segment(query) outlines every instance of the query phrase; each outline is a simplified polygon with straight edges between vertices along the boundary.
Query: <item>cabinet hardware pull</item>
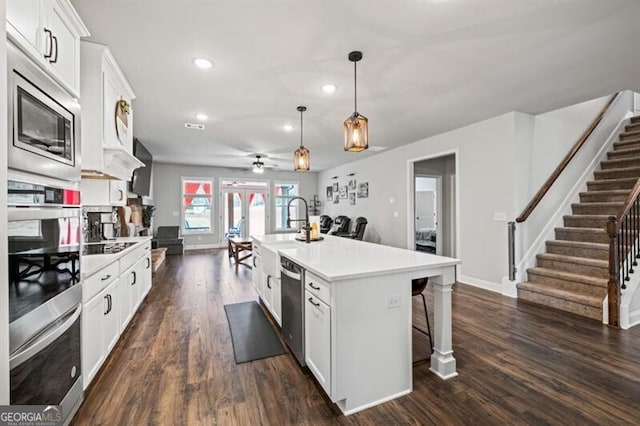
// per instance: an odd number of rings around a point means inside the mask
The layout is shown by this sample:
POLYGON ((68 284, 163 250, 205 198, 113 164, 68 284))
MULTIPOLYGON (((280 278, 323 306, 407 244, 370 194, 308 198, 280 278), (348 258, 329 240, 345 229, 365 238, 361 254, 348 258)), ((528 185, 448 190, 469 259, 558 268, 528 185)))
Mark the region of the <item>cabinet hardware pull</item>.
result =
POLYGON ((48 35, 49 45, 49 49, 48 53, 45 53, 44 58, 46 59, 51 58, 53 52, 53 48, 52 33, 49 29, 45 28, 44 29, 44 33, 48 35))
POLYGON ((106 275, 106 276, 101 278, 101 281, 105 281, 109 279, 110 277, 111 279, 111 275, 109 274, 110 275, 106 275))
POLYGON ((151 262, 150 258, 147 257, 147 265, 146 269, 149 269, 150 265, 151 267, 151 262))
POLYGON ((119 200, 120 201, 122 201, 124 197, 124 193, 122 189, 118 189, 120 195, 119 200))
POLYGON ((137 275, 135 271, 132 271, 133 277, 133 283, 132 281, 131 285, 135 285, 137 281, 137 275))
POLYGON ((104 296, 104 299, 107 303, 106 311, 104 311, 104 315, 108 315, 109 314, 110 306, 109 300, 109 296, 108 294, 104 296))
POLYGON ((52 64, 56 63, 58 58, 58 41, 56 36, 52 36, 55 46, 55 56, 51 59, 48 61, 52 64))
POLYGON ((309 285, 312 289, 316 290, 320 290, 320 287, 318 287, 314 286, 312 282, 310 282, 309 285))
POLYGON ((317 307, 320 307, 320 303, 318 303, 314 302, 312 298, 310 298, 312 297, 308 298, 308 301, 313 305, 317 307))
POLYGON ((270 284, 271 275, 268 275, 267 278, 267 286, 270 290, 272 288, 270 284))
POLYGON ((112 310, 112 297, 109 293, 107 296, 108 296, 109 307, 108 308, 108 312, 109 314, 112 310))
POLYGON ((257 267, 256 262, 256 257, 254 257, 253 260, 253 266, 256 267, 257 267))

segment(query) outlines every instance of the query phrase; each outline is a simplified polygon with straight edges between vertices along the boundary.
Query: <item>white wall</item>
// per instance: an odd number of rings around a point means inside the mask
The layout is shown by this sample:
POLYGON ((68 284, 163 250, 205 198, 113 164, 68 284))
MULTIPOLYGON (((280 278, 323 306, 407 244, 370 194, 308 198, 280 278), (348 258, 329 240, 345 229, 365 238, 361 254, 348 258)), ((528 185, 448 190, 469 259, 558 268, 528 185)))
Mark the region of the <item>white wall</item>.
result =
POLYGON ((0 405, 9 405, 9 352, 8 321, 9 317, 8 308, 8 295, 7 244, 7 213, 6 209, 7 203, 6 197, 7 191, 6 181, 7 177, 7 137, 8 133, 7 126, 7 115, 6 111, 7 103, 6 46, 6 30, 5 26, 6 20, 6 2, 0 2, 0 39, 4 41, 0 45, 0 99, 3 103, 0 115, 0 154, 0 190, 0 280, 6 284, 0 286, 0 331, 0 405))
MULTIPOLYGON (((507 270, 506 223, 494 221, 494 212, 503 212, 507 217, 513 216, 514 202, 512 183, 514 172, 513 162, 514 152, 513 146, 515 114, 509 113, 490 119, 321 172, 318 177, 318 193, 325 194, 326 187, 335 181, 330 178, 337 175, 339 183, 343 186, 349 180, 348 173, 354 173, 357 181, 369 181, 369 198, 357 199, 355 207, 343 200, 338 204, 328 204, 323 207, 323 213, 333 217, 341 213, 351 217, 366 216, 369 222, 365 236, 366 240, 398 247, 407 247, 409 223, 413 216, 409 202, 413 188, 411 161, 456 153, 457 186, 459 219, 458 236, 458 257, 462 260, 457 279, 500 291, 500 283, 507 270)), ((384 140, 375 143, 385 145, 384 140)))
MULTIPOLYGON (((181 177, 200 178, 211 178, 215 181, 213 188, 215 197, 214 220, 214 232, 209 234, 193 235, 184 236, 185 247, 191 247, 196 246, 209 247, 220 243, 219 216, 219 196, 220 180, 228 178, 242 180, 268 180, 271 193, 271 231, 275 230, 275 218, 273 204, 273 183, 279 181, 291 182, 296 181, 300 183, 300 195, 308 200, 317 194, 317 173, 303 173, 267 170, 259 176, 248 170, 228 168, 169 164, 153 162, 153 190, 152 194, 156 208, 153 221, 154 231, 160 226, 181 225, 181 177)), ((325 197, 319 197, 324 201, 325 197)))

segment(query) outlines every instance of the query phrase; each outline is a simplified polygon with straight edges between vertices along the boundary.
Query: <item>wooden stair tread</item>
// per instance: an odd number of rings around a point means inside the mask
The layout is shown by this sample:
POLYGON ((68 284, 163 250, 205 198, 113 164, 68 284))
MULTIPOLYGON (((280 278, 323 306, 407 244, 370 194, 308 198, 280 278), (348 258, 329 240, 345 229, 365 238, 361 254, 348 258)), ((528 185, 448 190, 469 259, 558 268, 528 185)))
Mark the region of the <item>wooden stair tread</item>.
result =
POLYGON ((601 308, 604 298, 599 296, 579 293, 558 288, 550 284, 538 283, 527 282, 517 283, 517 289, 524 290, 549 296, 597 308, 601 308))
MULTIPOLYGON (((637 148, 626 148, 618 149, 608 152, 608 155, 615 157, 619 157, 630 154, 636 154, 640 155, 640 147, 635 147, 637 148)), ((633 155, 631 155, 632 159, 633 155)))
POLYGON ((556 278, 564 280, 587 284, 600 287, 606 287, 608 280, 603 278, 599 278, 590 276, 560 271, 548 268, 538 267, 528 268, 527 272, 532 272, 536 274, 543 275, 549 277, 556 278))
POLYGON ((590 191, 580 192, 580 195, 614 195, 627 194, 631 191, 629 190, 624 189, 621 189, 617 190, 596 190, 590 191))
POLYGON ((640 130, 635 130, 631 131, 626 131, 620 134, 621 137, 632 136, 638 136, 640 139, 640 130))
POLYGON ((579 264, 587 266, 602 267, 608 268, 608 261, 604 260, 595 259, 582 257, 578 257, 558 254, 550 253, 541 253, 537 255, 537 259, 538 258, 562 262, 572 263, 579 264))

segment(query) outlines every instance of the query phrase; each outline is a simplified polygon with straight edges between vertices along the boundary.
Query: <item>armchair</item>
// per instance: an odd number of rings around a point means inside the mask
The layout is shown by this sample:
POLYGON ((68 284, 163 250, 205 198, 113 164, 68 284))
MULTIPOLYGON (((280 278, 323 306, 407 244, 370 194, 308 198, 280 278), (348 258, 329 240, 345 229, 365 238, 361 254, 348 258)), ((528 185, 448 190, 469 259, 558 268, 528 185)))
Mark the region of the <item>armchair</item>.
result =
POLYGON ((184 249, 183 242, 183 238, 179 236, 180 230, 180 226, 160 226, 157 230, 156 238, 152 239, 152 246, 155 248, 167 248, 167 254, 183 254, 184 249))
POLYGON ((350 218, 346 216, 340 215, 335 218, 332 230, 331 229, 330 235, 336 235, 340 233, 348 233, 350 228, 350 218))

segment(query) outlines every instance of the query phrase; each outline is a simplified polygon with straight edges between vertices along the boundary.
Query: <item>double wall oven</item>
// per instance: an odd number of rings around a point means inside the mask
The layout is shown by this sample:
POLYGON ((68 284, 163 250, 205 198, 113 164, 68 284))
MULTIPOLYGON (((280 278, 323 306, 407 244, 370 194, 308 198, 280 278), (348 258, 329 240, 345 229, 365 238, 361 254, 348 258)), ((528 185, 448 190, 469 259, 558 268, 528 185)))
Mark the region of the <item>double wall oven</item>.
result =
POLYGON ((70 419, 82 400, 81 337, 82 288, 80 284, 82 221, 78 184, 81 176, 80 151, 80 107, 76 99, 51 79, 43 69, 33 62, 11 42, 7 42, 7 80, 8 146, 7 157, 9 170, 8 193, 8 281, 9 309, 10 401, 11 405, 59 405, 64 419, 70 419))
POLYGON ((37 404, 61 405, 63 417, 70 415, 81 401, 82 396, 80 331, 82 304, 82 297, 80 281, 80 248, 82 222, 79 191, 71 188, 54 187, 14 181, 8 181, 8 191, 9 323, 10 343, 10 404, 27 405, 37 404))

